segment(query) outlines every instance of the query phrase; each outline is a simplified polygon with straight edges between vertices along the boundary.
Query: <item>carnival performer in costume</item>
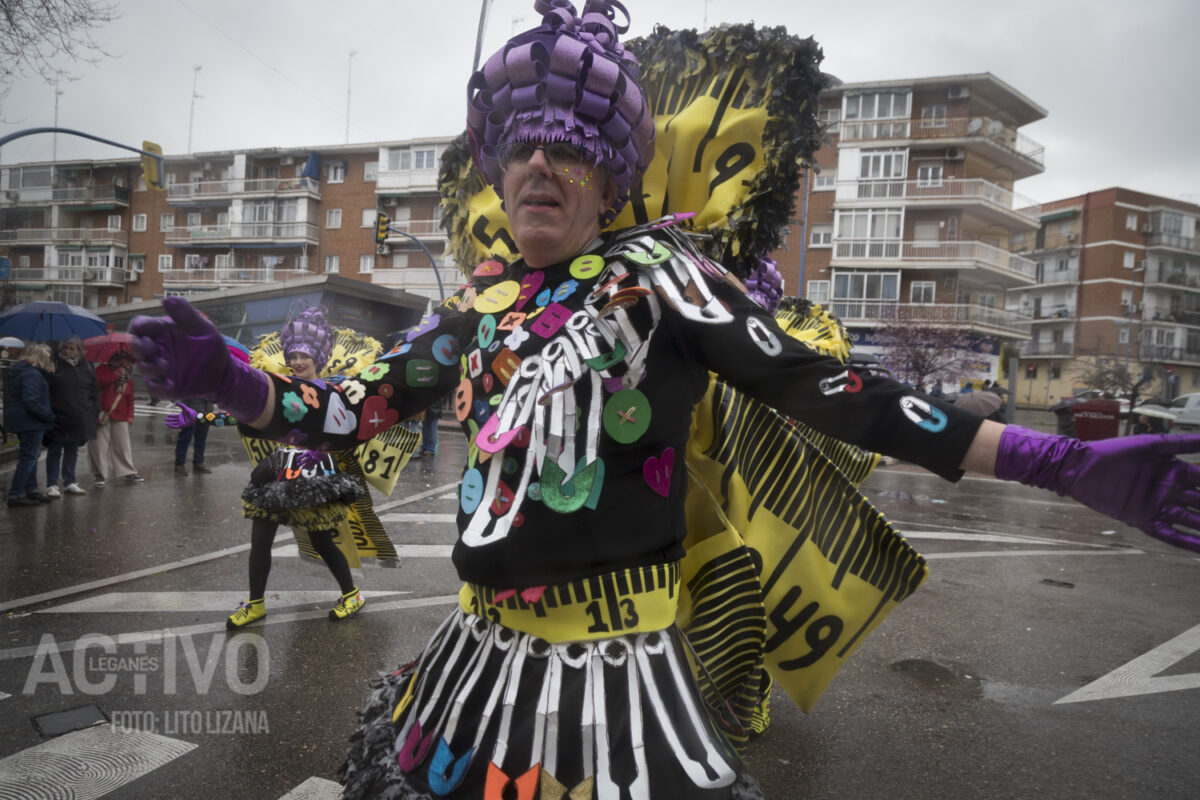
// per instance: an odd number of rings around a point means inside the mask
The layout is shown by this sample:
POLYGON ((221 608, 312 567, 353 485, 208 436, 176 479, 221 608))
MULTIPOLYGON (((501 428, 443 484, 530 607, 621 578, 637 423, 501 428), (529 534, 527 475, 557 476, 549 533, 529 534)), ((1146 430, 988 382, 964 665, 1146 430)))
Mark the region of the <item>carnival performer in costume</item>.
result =
MULTIPOLYGON (((342 594, 328 616, 336 622, 357 613, 365 603, 350 569, 360 567, 363 554, 394 564, 396 554, 373 508, 365 477, 356 457, 358 448, 342 454, 274 444, 255 438, 243 438, 251 460, 257 464, 242 495, 244 515, 252 520, 249 562, 249 598, 227 619, 227 628, 237 629, 266 615, 265 592, 272 562, 271 549, 280 523, 293 527, 301 554, 324 562, 338 583, 342 594)), ((289 374, 308 381, 338 380, 342 377, 326 371, 351 365, 346 371, 356 374, 370 363, 382 348, 377 341, 344 329, 336 331, 328 324, 323 307, 306 307, 277 334, 264 337, 245 359, 251 364, 281 375, 289 374), (337 342, 338 356, 330 358, 337 342)), ((237 423, 223 412, 200 414, 180 403, 181 412, 167 416, 167 425, 176 428, 237 423)), ((294 395, 293 406, 303 404, 302 395, 294 395)), ((297 433, 289 439, 298 443, 305 438, 297 433)))
MULTIPOLYGON (((168 397, 200 392, 237 411, 248 428, 274 440, 302 431, 309 446, 351 447, 455 391, 456 413, 471 443, 461 482, 454 563, 464 581, 459 604, 416 661, 384 681, 369 703, 343 775, 347 797, 450 798, 761 798, 724 731, 733 725, 689 671, 689 645, 675 622, 695 610, 695 581, 680 584, 691 498, 684 456, 693 438, 693 410, 705 393, 723 393, 711 373, 752 401, 803 422, 832 454, 842 442, 905 459, 952 481, 968 469, 1055 490, 1171 543, 1200 550, 1200 538, 1174 527, 1197 527, 1200 471, 1174 456, 1200 449, 1200 437, 1133 437, 1084 443, 990 422, 809 347, 749 298, 742 284, 671 218, 604 231, 625 205, 654 153, 655 125, 633 56, 618 40, 617 2, 590 0, 578 18, 568 1, 537 2, 544 24, 511 40, 471 81, 468 131, 473 162, 503 202, 518 256, 509 264, 489 259, 476 268, 469 285, 357 379, 337 385, 299 384, 307 401, 289 407, 299 382, 249 369, 228 358, 219 335, 181 297, 163 300, 168 317, 136 319, 131 327, 147 381, 168 397)), ((808 546, 834 564, 838 583, 881 582, 890 601, 919 584, 924 564, 891 539, 887 551, 863 550, 863 524, 831 538, 846 510, 777 482, 745 508, 735 508, 736 491, 707 511, 732 525, 764 508, 786 519, 788 504, 819 509, 808 546)), ((766 628, 773 649, 798 641, 803 648, 781 669, 794 671, 853 648, 871 623, 848 625, 835 613, 819 613, 783 632, 766 628)), ((715 416, 700 423, 715 464, 727 442, 715 416)), ((747 482, 777 475, 776 466, 761 463, 747 482)), ((764 579, 779 565, 763 561, 764 579)))

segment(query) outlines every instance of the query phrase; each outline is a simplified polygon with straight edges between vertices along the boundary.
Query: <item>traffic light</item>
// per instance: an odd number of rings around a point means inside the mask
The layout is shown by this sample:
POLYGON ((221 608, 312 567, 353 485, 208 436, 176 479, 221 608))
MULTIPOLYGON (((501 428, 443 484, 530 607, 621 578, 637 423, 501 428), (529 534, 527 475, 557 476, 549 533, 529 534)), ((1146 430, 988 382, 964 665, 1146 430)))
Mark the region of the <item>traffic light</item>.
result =
POLYGON ((390 219, 387 215, 380 212, 377 214, 375 236, 375 244, 380 245, 385 243, 388 236, 390 219))
POLYGON ((162 146, 149 141, 143 141, 141 159, 143 179, 147 187, 156 190, 163 190, 162 161, 162 146))

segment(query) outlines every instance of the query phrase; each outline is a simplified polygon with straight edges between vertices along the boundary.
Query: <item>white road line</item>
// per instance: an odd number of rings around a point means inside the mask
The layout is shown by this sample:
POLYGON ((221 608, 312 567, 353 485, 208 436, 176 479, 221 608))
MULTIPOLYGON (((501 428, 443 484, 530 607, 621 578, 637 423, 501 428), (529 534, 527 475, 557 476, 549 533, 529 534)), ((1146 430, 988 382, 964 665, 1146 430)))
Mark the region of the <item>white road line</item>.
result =
POLYGON ((1055 705, 1200 688, 1200 673, 1156 677, 1160 673, 1200 650, 1200 624, 1128 663, 1056 701, 1055 705))
POLYGON ((343 796, 342 786, 336 782, 321 778, 311 777, 298 786, 279 798, 279 800, 337 800, 343 796))
POLYGON ((0 759, 0 797, 18 797, 27 799, 71 797, 75 800, 90 800, 104 796, 195 749, 196 744, 151 733, 119 729, 105 724, 70 733, 0 759))
MULTIPOLYGON (((395 549, 400 559, 409 558, 449 558, 453 550, 453 545, 396 545, 395 549)), ((299 557, 300 555, 297 545, 293 544, 273 549, 272 553, 274 557, 299 557)))
MULTIPOLYGON (((80 613, 221 611, 232 612, 246 597, 245 591, 183 591, 179 592, 113 592, 41 610, 36 613, 80 613)), ((268 591, 265 597, 268 607, 272 609, 317 604, 324 606, 336 599, 336 591, 268 591)), ((380 591, 367 593, 370 599, 412 593, 407 591, 380 591)))
MULTIPOLYGON (((232 554, 249 550, 251 544, 247 543, 169 563, 51 591, 0 603, 0 612, 47 601, 148 576, 166 572, 183 567, 218 559, 232 554)), ((278 535, 275 541, 280 542, 292 540, 295 536, 290 532, 278 535)))
POLYGON ((901 534, 906 538, 916 539, 1003 543, 1028 543, 1059 544, 1075 547, 1089 547, 1106 550, 1119 549, 1108 545, 1032 536, 984 532, 972 532, 961 529, 945 531, 926 530, 922 531, 900 529, 901 534))
MULTIPOLYGON (((205 562, 248 550, 251 544, 246 543, 205 554, 136 571, 12 600, 0 603, 0 612, 31 605, 100 588, 205 562)), ((377 511, 381 512, 391 508, 395 508, 452 489, 458 483, 452 483, 433 488, 421 493, 378 506, 377 511)), ((275 543, 280 544, 294 540, 294 536, 290 531, 277 536, 275 543)))
POLYGON ((382 522, 394 522, 399 523, 403 522, 430 523, 447 523, 452 524, 456 522, 457 515, 453 513, 446 514, 432 513, 391 513, 380 516, 382 522))
POLYGON ((934 554, 921 553, 926 560, 969 558, 1012 557, 1045 556, 1082 555, 1088 556, 1105 555, 1129 555, 1144 554, 1144 551, 1123 549, 1102 551, 1090 550, 1030 550, 971 552, 943 553, 934 554))
MULTIPOLYGON (((116 634, 109 637, 117 646, 141 643, 157 643, 169 636, 190 636, 226 632, 225 621, 222 619, 214 622, 171 628, 116 634)), ((86 646, 90 641, 94 646, 98 633, 92 632, 78 640, 45 642, 37 645, 0 650, 0 662, 32 657, 40 652, 44 655, 52 652, 61 653, 73 651, 77 645, 86 646)), ((367 603, 358 614, 365 614, 441 605, 450 605, 458 602, 458 594, 377 602, 371 602, 370 594, 366 593, 367 603)), ((261 621, 262 625, 280 624, 328 617, 328 609, 277 614, 269 612, 261 621)), ((260 623, 256 621, 239 632, 253 633, 259 628, 260 623)))

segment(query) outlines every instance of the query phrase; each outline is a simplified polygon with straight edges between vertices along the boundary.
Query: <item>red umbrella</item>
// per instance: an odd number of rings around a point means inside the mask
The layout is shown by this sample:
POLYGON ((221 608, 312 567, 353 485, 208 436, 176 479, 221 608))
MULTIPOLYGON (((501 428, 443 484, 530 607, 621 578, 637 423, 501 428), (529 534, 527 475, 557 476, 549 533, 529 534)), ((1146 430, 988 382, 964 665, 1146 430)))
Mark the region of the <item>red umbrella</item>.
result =
POLYGON ((130 343, 134 338, 131 334, 124 332, 114 332, 88 338, 83 341, 84 347, 84 356, 88 361, 96 363, 107 363, 114 354, 121 351, 131 352, 130 343))

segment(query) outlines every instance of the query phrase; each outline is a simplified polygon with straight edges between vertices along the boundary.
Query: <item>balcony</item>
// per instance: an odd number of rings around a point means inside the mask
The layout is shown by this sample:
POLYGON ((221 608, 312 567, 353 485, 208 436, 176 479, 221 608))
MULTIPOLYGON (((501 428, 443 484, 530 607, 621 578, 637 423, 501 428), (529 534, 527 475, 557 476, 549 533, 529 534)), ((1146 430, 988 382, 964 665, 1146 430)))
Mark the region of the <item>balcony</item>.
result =
POLYGON ((129 207, 130 197, 130 190, 126 187, 112 185, 102 186, 55 188, 52 192, 52 203, 89 208, 105 207, 114 208, 119 205, 125 207, 129 207))
POLYGON ((991 182, 981 179, 958 179, 949 178, 936 181, 872 180, 839 182, 836 189, 836 203, 838 208, 861 207, 875 207, 894 204, 916 209, 935 209, 950 208, 970 211, 988 222, 1013 228, 1035 230, 1040 224, 1040 207, 1032 201, 991 182))
POLYGON ((167 188, 168 203, 194 203, 202 201, 218 201, 253 195, 285 196, 307 194, 320 198, 319 182, 311 178, 296 178, 228 179, 225 180, 170 184, 167 188))
POLYGON ((1010 311, 982 306, 965 304, 919 304, 872 300, 843 300, 833 299, 830 304, 831 312, 847 325, 858 323, 881 324, 903 320, 904 324, 926 324, 967 327, 977 332, 1008 337, 1027 338, 1030 334, 1030 317, 1010 311))
POLYGON ((841 142, 867 142, 885 139, 904 139, 923 144, 935 142, 969 147, 973 150, 986 153, 997 162, 1014 170, 1014 178, 1025 178, 1046 171, 1046 147, 998 120, 987 117, 955 117, 946 119, 922 120, 903 119, 845 120, 841 122, 841 142))
POLYGON ((58 267, 32 268, 16 268, 12 270, 12 277, 15 281, 56 283, 85 284, 94 286, 121 287, 129 280, 133 280, 133 273, 123 268, 102 267, 60 266, 58 267))
POLYGON ((128 232, 117 228, 23 228, 0 230, 0 242, 16 247, 29 246, 62 245, 66 244, 77 245, 98 245, 128 247, 128 232))
POLYGON ((1150 287, 1167 287, 1175 289, 1183 288, 1200 289, 1200 278, 1188 275, 1185 271, 1169 268, 1147 269, 1145 280, 1145 286, 1150 287))
POLYGON ((997 247, 976 241, 903 241, 888 239, 850 239, 834 238, 831 267, 879 267, 882 260, 887 266, 920 269, 981 270, 1005 284, 1004 288, 1025 287, 1034 282, 1036 265, 1033 261, 997 247))
POLYGON ((168 246, 180 247, 229 243, 305 243, 318 244, 318 229, 315 224, 304 222, 245 222, 223 225, 174 227, 166 232, 165 241, 168 246))
MULTIPOLYGON (((423 239, 444 239, 447 234, 441 229, 441 220, 393 220, 389 225, 395 231, 406 233, 413 237, 423 239)), ((400 234, 394 237, 389 235, 387 243, 396 245, 409 240, 400 234)))
POLYGON ((1152 362, 1174 364, 1196 365, 1200 364, 1200 352, 1195 352, 1178 347, 1162 345, 1144 344, 1139 347, 1140 360, 1144 362, 1152 362))
POLYGON ((1068 357, 1074 355, 1074 347, 1073 342, 1035 342, 1031 341, 1021 343, 1018 348, 1021 357, 1041 357, 1064 356, 1068 357))
POLYGON ((1075 314, 1075 307, 1064 303, 1049 305, 1044 305, 1039 309, 1035 309, 1032 319, 1033 322, 1060 321, 1071 320, 1075 314))
POLYGON ((434 193, 438 191, 437 183, 438 173, 438 168, 424 169, 392 170, 385 170, 381 168, 377 173, 376 180, 376 193, 380 196, 399 194, 434 193))
POLYGON ((276 267, 272 268, 251 268, 235 266, 204 269, 174 269, 160 271, 164 285, 177 285, 181 284, 215 286, 265 284, 295 278, 311 276, 315 274, 307 270, 293 270, 276 267))
POLYGON ((1165 233, 1152 233, 1147 240, 1147 249, 1167 249, 1195 254, 1200 253, 1200 238, 1186 237, 1177 234, 1165 233))

